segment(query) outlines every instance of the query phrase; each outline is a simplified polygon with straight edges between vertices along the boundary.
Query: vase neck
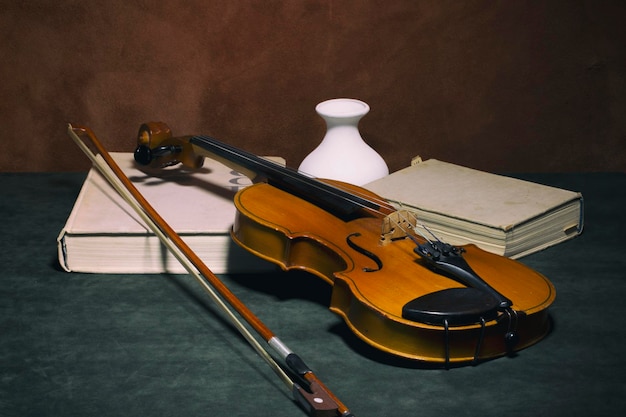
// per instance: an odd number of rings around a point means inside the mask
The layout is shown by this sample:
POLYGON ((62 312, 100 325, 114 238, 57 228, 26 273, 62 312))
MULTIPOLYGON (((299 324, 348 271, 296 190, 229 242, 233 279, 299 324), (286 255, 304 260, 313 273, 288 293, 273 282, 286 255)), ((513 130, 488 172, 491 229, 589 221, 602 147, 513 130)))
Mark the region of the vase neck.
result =
POLYGON ((339 127, 343 127, 358 128, 359 121, 364 116, 360 116, 342 117, 322 116, 325 122, 328 129, 339 127))

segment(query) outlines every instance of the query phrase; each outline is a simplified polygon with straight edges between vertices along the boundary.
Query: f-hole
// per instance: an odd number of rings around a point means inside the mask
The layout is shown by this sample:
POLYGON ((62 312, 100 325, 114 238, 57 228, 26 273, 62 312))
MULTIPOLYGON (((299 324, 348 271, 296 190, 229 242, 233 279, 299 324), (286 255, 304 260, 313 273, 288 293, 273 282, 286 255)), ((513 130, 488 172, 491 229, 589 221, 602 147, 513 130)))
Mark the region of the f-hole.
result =
POLYGON ((381 270, 383 266, 383 264, 379 257, 373 253, 359 246, 351 240, 354 237, 358 237, 362 235, 358 231, 347 236, 346 241, 349 246, 356 251, 372 260, 377 266, 377 268, 362 267, 364 272, 375 272, 381 270))

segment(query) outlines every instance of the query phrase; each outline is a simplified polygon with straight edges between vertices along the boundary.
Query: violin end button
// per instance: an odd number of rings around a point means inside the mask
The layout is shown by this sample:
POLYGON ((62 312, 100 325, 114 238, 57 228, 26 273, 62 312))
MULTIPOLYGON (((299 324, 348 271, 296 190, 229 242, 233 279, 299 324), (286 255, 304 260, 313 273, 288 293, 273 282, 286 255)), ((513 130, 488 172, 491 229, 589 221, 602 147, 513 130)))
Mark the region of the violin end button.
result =
POLYGON ((516 332, 512 331, 510 331, 506 333, 504 337, 506 346, 508 350, 512 351, 517 344, 519 340, 519 337, 516 332))

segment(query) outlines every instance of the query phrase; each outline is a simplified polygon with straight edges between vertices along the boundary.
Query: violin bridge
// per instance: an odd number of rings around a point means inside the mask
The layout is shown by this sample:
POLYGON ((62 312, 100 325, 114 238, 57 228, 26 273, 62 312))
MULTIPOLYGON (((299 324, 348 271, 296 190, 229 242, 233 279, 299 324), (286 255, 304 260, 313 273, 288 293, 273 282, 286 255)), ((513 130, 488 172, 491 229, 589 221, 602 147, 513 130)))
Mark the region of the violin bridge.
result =
POLYGON ((394 240, 406 238, 416 226, 417 218, 415 214, 407 210, 399 210, 390 214, 383 219, 382 225, 381 236, 380 240, 382 245, 386 245, 394 240))

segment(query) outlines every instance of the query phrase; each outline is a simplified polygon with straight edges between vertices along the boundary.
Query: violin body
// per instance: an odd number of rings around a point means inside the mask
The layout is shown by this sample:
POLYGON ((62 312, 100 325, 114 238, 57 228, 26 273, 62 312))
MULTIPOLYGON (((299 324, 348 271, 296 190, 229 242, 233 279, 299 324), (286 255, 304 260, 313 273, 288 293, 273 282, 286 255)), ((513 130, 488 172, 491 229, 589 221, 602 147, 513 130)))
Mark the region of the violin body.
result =
MULTIPOLYGON (((402 317, 402 307, 413 299, 439 290, 464 287, 460 282, 429 269, 414 252, 415 243, 408 239, 399 239, 387 245, 380 245, 381 217, 366 214, 361 217, 345 221, 310 203, 268 184, 260 183, 241 190, 235 197, 237 216, 231 236, 238 244, 260 257, 279 265, 284 270, 305 270, 321 278, 332 286, 330 310, 342 317, 353 332, 367 343, 383 351, 406 358, 435 363, 462 363, 499 357, 511 352, 504 336, 513 324, 504 312, 483 325, 477 324, 447 327, 417 322, 402 317), (377 266, 370 257, 354 249, 348 242, 348 236, 352 236, 351 241, 366 251, 376 254, 382 265, 380 269, 372 271, 377 266)), ((510 298, 517 315, 514 324, 518 339, 513 350, 519 350, 538 342, 549 332, 550 324, 547 308, 555 300, 555 288, 544 276, 516 261, 480 249, 474 245, 465 245, 464 257, 478 275, 496 290, 510 298)))

